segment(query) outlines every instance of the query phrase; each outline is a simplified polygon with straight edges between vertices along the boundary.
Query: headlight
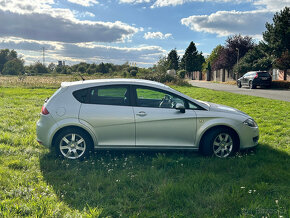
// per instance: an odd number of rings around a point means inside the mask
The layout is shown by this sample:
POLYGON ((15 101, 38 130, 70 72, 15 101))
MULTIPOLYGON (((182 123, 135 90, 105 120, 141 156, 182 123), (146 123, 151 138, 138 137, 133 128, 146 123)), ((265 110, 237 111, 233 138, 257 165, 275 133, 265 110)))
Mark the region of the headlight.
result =
POLYGON ((249 126, 252 127, 257 127, 258 126, 257 123, 252 119, 250 118, 248 119, 243 122, 244 124, 249 126))

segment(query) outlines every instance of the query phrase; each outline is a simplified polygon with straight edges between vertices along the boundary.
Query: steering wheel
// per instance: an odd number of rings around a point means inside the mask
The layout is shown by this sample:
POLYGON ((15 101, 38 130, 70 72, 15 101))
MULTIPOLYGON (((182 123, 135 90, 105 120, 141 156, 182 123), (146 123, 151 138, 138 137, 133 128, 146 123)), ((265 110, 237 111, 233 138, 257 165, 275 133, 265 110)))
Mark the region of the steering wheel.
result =
POLYGON ((170 95, 165 95, 159 105, 160 108, 171 108, 172 106, 172 99, 170 95))

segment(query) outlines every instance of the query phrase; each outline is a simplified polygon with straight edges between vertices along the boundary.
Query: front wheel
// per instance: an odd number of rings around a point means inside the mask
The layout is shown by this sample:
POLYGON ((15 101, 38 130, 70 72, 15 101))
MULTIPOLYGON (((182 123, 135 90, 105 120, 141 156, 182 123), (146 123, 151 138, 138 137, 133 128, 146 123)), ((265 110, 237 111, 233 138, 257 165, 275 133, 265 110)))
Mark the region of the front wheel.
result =
POLYGON ((242 87, 241 82, 237 82, 237 87, 240 88, 242 87))
POLYGON ((251 89, 255 89, 256 88, 255 84, 254 86, 252 81, 250 81, 249 84, 249 88, 251 89))
POLYGON ((225 158, 232 155, 236 152, 238 145, 237 140, 233 132, 230 130, 226 128, 222 128, 218 129, 214 129, 207 133, 203 138, 204 138, 201 144, 201 151, 204 155, 209 156, 213 156, 213 155, 220 158, 225 158))
POLYGON ((55 144, 55 149, 57 154, 67 159, 82 159, 88 155, 92 147, 92 144, 90 138, 86 132, 77 128, 70 128, 72 129, 67 129, 63 131, 56 137, 55 144))

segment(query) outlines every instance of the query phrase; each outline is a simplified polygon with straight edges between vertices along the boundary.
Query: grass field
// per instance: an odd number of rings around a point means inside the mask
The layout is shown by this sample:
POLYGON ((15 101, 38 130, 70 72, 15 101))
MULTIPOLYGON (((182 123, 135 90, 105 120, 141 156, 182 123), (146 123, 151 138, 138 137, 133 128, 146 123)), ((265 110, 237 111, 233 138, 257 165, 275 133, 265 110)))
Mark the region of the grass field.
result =
POLYGON ((12 83, 7 87, 0 87, 0 217, 30 216, 49 217, 99 217, 138 217, 284 217, 290 217, 290 185, 290 103, 249 96, 238 95, 192 87, 173 87, 184 93, 198 99, 223 104, 237 108, 247 113, 256 120, 260 128, 260 137, 259 145, 255 151, 239 153, 234 157, 223 160, 205 157, 193 152, 126 152, 122 151, 98 152, 85 161, 69 161, 56 158, 45 148, 35 141, 35 126, 44 99, 53 94, 56 89, 58 82, 50 86, 45 83, 41 85, 36 82, 25 85, 16 86, 12 83))

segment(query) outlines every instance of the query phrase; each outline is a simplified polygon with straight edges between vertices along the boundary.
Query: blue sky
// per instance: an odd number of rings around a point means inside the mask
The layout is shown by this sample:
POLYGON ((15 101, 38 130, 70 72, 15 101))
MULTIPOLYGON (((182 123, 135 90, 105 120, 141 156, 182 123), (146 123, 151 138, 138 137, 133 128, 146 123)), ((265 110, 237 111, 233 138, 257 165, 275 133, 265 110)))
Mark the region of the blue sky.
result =
POLYGON ((265 22, 271 22, 274 14, 286 6, 290 7, 290 0, 162 0, 36 0, 0 0, 0 49, 5 48, 14 49, 24 58, 26 65, 42 60, 42 47, 45 47, 46 64, 63 60, 70 65, 83 61, 92 63, 109 62, 117 64, 121 64, 127 61, 142 67, 149 67, 156 63, 160 57, 165 55, 172 49, 176 48, 181 57, 189 44, 192 40, 197 45, 197 49, 207 55, 219 44, 224 44, 226 38, 234 34, 250 35, 257 41, 262 40, 262 33, 265 29, 265 22))

